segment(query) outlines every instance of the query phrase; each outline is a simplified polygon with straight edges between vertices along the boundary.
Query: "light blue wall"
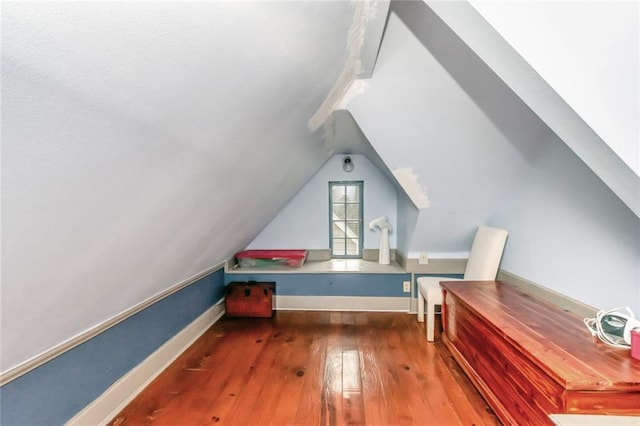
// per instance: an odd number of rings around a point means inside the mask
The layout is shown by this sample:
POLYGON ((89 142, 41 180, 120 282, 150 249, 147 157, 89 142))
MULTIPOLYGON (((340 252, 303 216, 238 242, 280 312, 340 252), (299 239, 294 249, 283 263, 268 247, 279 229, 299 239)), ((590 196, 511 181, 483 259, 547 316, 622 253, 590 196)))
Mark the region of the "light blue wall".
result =
POLYGON ((352 155, 354 170, 348 173, 343 171, 342 166, 343 155, 336 155, 331 158, 325 164, 257 237, 249 244, 248 248, 257 249, 329 249, 329 226, 328 181, 337 181, 360 180, 364 181, 364 248, 378 248, 380 233, 369 230, 368 225, 371 220, 383 215, 387 216, 394 229, 390 236, 390 246, 395 249, 396 241, 396 188, 390 180, 363 155, 352 155))
POLYGON ((540 151, 521 172, 519 190, 497 211, 494 221, 510 231, 501 268, 601 309, 608 309, 620 306, 628 306, 640 316, 640 219, 587 167, 553 133, 547 138, 540 138, 537 143, 540 151))
POLYGON ((404 191, 399 190, 397 193, 397 213, 398 217, 397 224, 397 251, 408 257, 416 225, 420 211, 412 202, 404 191))
MULTIPOLYGON (((478 103, 442 63, 442 58, 425 48, 397 16, 392 14, 389 20, 374 75, 365 91, 351 102, 348 108, 373 147, 390 169, 411 168, 418 178, 418 182, 425 187, 430 206, 420 211, 408 251, 449 252, 468 251, 477 225, 490 221, 496 209, 511 192, 512 176, 517 173, 524 161, 508 139, 487 116, 478 103)), ((441 50, 452 49, 448 59, 455 61, 460 70, 468 69, 468 78, 484 84, 484 74, 475 72, 468 59, 434 28, 428 19, 420 19, 429 30, 430 39, 441 40, 441 50)), ((488 99, 493 95, 489 89, 482 97, 488 99)), ((500 94, 495 94, 496 102, 500 102, 500 94)))
POLYGON ((11 426, 62 425, 99 396, 110 386, 223 297, 224 293, 224 271, 221 269, 167 297, 100 334, 0 388, 0 425, 11 426))

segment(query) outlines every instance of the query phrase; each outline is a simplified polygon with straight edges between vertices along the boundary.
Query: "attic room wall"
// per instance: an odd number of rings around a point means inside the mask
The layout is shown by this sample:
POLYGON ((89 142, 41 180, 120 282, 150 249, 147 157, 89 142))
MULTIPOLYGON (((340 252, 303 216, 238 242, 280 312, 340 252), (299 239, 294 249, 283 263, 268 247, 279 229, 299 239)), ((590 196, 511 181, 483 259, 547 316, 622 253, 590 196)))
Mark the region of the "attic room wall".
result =
POLYGON ((510 231, 507 249, 501 267, 511 272, 600 309, 608 309, 620 306, 630 306, 636 314, 640 314, 640 219, 585 165, 554 134, 535 140, 541 150, 520 173, 521 184, 506 203, 501 206, 495 220, 510 231))
POLYGON ((514 175, 524 162, 516 149, 434 57, 413 35, 393 13, 389 19, 375 72, 366 91, 351 102, 349 109, 374 148, 392 171, 401 168, 411 168, 418 176, 419 183, 425 186, 430 206, 420 212, 409 250, 414 251, 426 250, 432 253, 468 251, 476 225, 491 221, 497 205, 501 204, 514 181, 504 177, 514 175))
POLYGON ((403 2, 393 4, 375 73, 366 92, 352 101, 348 108, 373 146, 392 170, 399 167, 412 167, 427 189, 431 207, 421 210, 410 251, 457 252, 469 250, 476 225, 487 224, 506 228, 510 234, 501 268, 595 307, 606 308, 629 305, 640 313, 639 275, 640 253, 640 221, 493 73, 422 4, 403 2), (403 20, 410 22, 419 39, 404 25, 403 20))
POLYGON ((346 42, 355 11, 349 2, 86 2, 2 2, 2 372, 40 354, 215 265, 246 246, 331 155, 320 134, 309 132, 308 123, 339 77, 348 55, 346 42))
MULTIPOLYGON (((364 184, 363 194, 364 214, 364 235, 363 248, 368 249, 378 249, 380 233, 368 230, 368 222, 380 216, 387 216, 395 231, 397 222, 396 217, 396 190, 394 184, 363 155, 352 155, 354 170, 346 173, 342 168, 343 155, 334 155, 325 164, 259 235, 248 245, 248 249, 329 249, 329 226, 328 181, 355 181, 362 180, 364 184)), ((391 249, 396 247, 396 232, 389 235, 391 249)))
POLYGON ((401 253, 405 258, 409 257, 411 244, 414 234, 416 224, 419 217, 420 211, 411 200, 409 196, 404 191, 398 190, 397 193, 397 214, 398 218, 397 222, 397 251, 401 253))

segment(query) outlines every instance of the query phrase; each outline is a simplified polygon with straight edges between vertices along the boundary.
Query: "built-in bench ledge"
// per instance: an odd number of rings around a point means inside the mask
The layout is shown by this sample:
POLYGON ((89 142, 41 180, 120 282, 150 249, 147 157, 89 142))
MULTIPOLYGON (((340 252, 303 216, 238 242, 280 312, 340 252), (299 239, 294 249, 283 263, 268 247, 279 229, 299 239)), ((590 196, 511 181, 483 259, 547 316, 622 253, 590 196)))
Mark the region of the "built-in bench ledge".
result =
POLYGON ((241 268, 236 265, 227 269, 225 273, 234 274, 259 273, 263 274, 274 273, 310 274, 317 273, 367 273, 404 274, 407 272, 399 264, 392 262, 388 265, 382 265, 374 261, 370 261, 358 259, 332 259, 321 261, 307 261, 300 267, 275 266, 263 267, 243 267, 241 268))
POLYGON ((395 250, 392 251, 391 262, 389 265, 382 265, 377 262, 378 250, 366 250, 362 259, 331 259, 328 250, 310 250, 307 259, 303 265, 299 267, 291 267, 279 265, 264 267, 240 267, 235 263, 235 259, 231 259, 227 264, 225 272, 229 274, 236 274, 257 273, 263 274, 276 273, 306 274, 321 273, 367 273, 390 274, 403 274, 407 273, 404 267, 396 261, 395 250))

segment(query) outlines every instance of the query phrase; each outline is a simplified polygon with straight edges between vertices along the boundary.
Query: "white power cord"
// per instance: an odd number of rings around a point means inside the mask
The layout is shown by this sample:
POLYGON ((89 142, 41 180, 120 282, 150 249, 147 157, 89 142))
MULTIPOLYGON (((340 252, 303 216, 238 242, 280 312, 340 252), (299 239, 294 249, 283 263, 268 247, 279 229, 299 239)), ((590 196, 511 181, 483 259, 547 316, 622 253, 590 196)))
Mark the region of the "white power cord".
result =
MULTIPOLYGON (((623 337, 610 334, 605 331, 602 326, 602 320, 604 316, 613 314, 616 317, 626 319, 626 323, 629 323, 630 321, 637 322, 634 318, 633 312, 628 307, 626 308, 620 307, 605 311, 604 310, 598 311, 595 318, 584 318, 584 322, 592 336, 597 336, 600 340, 606 344, 614 347, 627 349, 630 348, 630 343, 627 343, 623 337), (627 311, 629 315, 619 312, 623 310, 627 311)), ((629 324, 625 325, 622 325, 623 330, 626 330, 629 324)))

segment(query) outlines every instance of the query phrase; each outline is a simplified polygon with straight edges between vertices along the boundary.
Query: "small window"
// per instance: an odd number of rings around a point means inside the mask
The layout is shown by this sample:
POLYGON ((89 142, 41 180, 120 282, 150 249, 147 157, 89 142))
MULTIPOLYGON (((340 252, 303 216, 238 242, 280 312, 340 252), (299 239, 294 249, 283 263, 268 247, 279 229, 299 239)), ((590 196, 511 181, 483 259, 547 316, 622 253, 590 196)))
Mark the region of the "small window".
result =
POLYGON ((330 241, 331 253, 333 258, 362 258, 363 233, 363 208, 362 204, 363 196, 363 181, 350 181, 348 182, 329 182, 330 230, 330 241))

